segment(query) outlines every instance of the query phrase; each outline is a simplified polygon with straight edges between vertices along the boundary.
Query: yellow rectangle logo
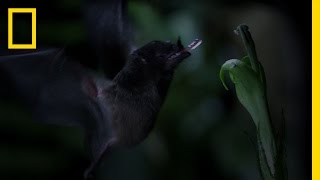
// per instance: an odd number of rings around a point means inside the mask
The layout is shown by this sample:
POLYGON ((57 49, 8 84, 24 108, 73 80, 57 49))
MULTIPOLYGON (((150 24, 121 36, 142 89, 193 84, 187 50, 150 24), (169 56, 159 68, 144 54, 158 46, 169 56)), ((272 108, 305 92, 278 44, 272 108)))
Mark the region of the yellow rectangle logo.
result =
POLYGON ((8 49, 36 49, 36 8, 9 8, 8 11, 8 49), (13 44, 13 14, 16 13, 31 13, 32 15, 32 43, 30 44, 13 44))

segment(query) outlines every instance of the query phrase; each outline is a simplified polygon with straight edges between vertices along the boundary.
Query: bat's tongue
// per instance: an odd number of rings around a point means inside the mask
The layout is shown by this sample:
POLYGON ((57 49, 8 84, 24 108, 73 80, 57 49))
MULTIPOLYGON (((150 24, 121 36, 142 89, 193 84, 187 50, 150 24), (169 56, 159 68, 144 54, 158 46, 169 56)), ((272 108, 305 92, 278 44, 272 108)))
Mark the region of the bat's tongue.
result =
POLYGON ((183 45, 182 45, 179 37, 177 44, 180 48, 181 46, 181 50, 175 53, 169 57, 169 60, 171 60, 175 59, 184 54, 187 52, 189 52, 195 49, 199 46, 201 45, 202 41, 203 40, 197 39, 196 39, 189 44, 186 48, 183 48, 183 45))
POLYGON ((181 51, 186 51, 190 52, 190 51, 195 49, 199 46, 201 45, 202 41, 203 40, 197 39, 196 39, 190 43, 187 47, 188 48, 185 48, 181 51))

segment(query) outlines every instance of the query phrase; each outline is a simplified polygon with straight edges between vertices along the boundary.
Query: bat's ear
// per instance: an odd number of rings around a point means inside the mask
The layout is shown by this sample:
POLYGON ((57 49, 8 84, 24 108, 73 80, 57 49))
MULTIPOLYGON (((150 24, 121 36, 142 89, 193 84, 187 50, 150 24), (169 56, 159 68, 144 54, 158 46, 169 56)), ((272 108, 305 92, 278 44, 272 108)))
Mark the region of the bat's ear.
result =
POLYGON ((87 96, 88 95, 90 98, 95 99, 98 95, 98 89, 95 82, 93 81, 94 80, 88 77, 84 77, 86 78, 83 78, 82 82, 82 86, 83 90, 87 96))
POLYGON ((183 49, 184 48, 181 41, 181 37, 179 36, 178 35, 177 46, 181 49, 183 49))

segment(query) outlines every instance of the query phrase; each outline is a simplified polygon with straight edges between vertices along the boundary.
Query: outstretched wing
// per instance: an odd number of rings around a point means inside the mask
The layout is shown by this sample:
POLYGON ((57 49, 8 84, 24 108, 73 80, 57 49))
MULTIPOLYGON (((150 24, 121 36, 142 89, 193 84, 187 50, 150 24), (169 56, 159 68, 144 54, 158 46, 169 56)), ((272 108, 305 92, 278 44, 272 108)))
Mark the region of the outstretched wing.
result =
MULTIPOLYGON (((4 56, 0 56, 0 65, 1 81, 6 83, 1 85, 1 90, 5 92, 10 92, 11 98, 16 97, 24 102, 30 106, 34 105, 36 101, 35 100, 37 96, 39 89, 41 85, 45 81, 47 73, 53 61, 52 61, 57 54, 58 50, 56 49, 50 49, 24 54, 20 54, 4 56), (3 90, 6 89, 6 91, 3 90)), ((8 96, 8 94, 2 94, 2 96, 8 96)))
MULTIPOLYGON (((109 112, 106 112, 107 108, 101 109, 100 104, 96 103, 83 87, 84 82, 93 80, 89 73, 79 64, 71 60, 65 55, 63 50, 59 49, 51 49, 24 54, 0 57, 0 73, 2 82, 9 82, 0 86, 0 92, 11 92, 8 94, 1 94, 0 97, 6 96, 8 100, 12 98, 17 99, 28 106, 33 113, 34 119, 41 122, 52 124, 56 124, 81 127, 85 134, 85 145, 93 163, 101 156, 101 151, 110 138, 111 134, 109 116, 109 112)), ((106 103, 104 106, 108 106, 106 103)))
POLYGON ((108 108, 101 108, 100 105, 93 101, 83 88, 83 81, 91 78, 90 74, 79 64, 70 60, 61 49, 50 49, 24 54, 0 57, 0 73, 2 82, 8 82, 0 86, 0 92, 7 92, 10 94, 0 94, 0 98, 6 96, 9 100, 14 98, 27 105, 32 112, 35 120, 44 123, 72 126, 78 126, 84 130, 86 145, 92 160, 96 159, 105 143, 109 138, 110 129, 108 112, 103 112, 108 108))
MULTIPOLYGON (((87 78, 92 79, 86 69, 66 56, 63 50, 59 49, 49 49, 37 51, 32 53, 0 57, 0 79, 4 79, 7 84, 0 87, 0 92, 11 92, 9 96, 14 97, 27 105, 33 112, 35 119, 42 122, 54 124, 71 125, 75 125, 80 127, 85 131, 86 142, 93 164, 89 167, 94 167, 105 148, 109 146, 110 135, 109 117, 106 108, 101 109, 101 105, 93 101, 87 93, 83 89, 83 80, 87 78)), ((106 76, 112 78, 121 70, 125 63, 128 55, 130 51, 131 37, 130 29, 128 24, 127 7, 127 0, 86 0, 86 4, 84 5, 85 19, 87 30, 87 40, 94 55, 87 61, 98 60, 100 63, 99 67, 103 70, 106 76)))
POLYGON ((131 47, 131 32, 128 20, 127 4, 127 0, 86 0, 84 7, 85 19, 89 41, 94 52, 100 63, 102 69, 108 78, 112 78, 121 70, 125 63, 131 47))
POLYGON ((48 49, 30 53, 17 55, 5 56, 0 57, 0 69, 2 76, 1 78, 6 80, 9 84, 1 86, 2 89, 7 89, 6 92, 11 92, 11 97, 17 99, 31 109, 37 120, 50 123, 67 124, 79 124, 77 117, 82 117, 78 114, 82 112, 80 108, 84 107, 86 96, 85 94, 81 92, 80 83, 82 75, 80 73, 81 67, 72 62, 68 61, 62 50, 58 49, 48 49))

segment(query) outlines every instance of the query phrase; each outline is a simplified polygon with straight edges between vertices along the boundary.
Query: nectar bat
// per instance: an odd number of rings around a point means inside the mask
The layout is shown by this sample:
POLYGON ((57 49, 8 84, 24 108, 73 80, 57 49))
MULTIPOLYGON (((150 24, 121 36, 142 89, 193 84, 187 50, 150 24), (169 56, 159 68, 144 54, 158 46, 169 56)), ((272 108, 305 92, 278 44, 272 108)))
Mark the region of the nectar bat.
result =
POLYGON ((153 41, 132 52, 130 48, 130 38, 126 12, 126 1, 106 0, 93 0, 86 3, 85 20, 88 24, 88 40, 94 55, 103 71, 103 75, 93 71, 83 65, 74 57, 68 54, 65 49, 54 48, 23 54, 4 56, 0 57, 0 73, 12 82, 11 86, 22 100, 30 107, 36 120, 47 123, 74 126, 81 128, 85 135, 85 143, 92 162, 83 175, 85 179, 89 179, 102 159, 112 147, 129 147, 137 144, 144 140, 151 130, 165 98, 175 69, 182 61, 191 55, 190 51, 201 44, 201 40, 197 39, 184 49, 179 37, 177 43, 153 41))

